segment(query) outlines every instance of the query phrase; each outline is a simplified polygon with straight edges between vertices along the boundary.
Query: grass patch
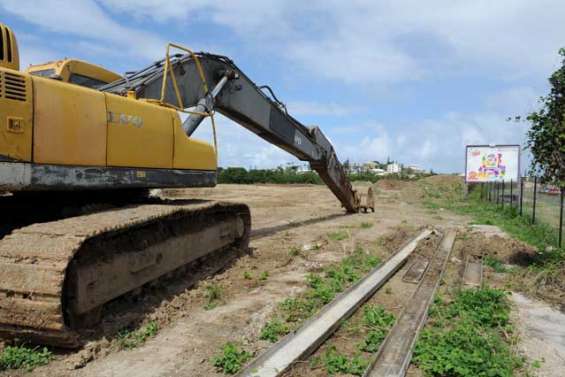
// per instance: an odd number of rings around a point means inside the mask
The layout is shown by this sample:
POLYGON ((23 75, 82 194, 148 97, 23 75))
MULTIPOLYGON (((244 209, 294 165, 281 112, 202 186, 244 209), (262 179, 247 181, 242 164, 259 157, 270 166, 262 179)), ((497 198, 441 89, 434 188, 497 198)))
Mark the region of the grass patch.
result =
MULTIPOLYGON (((205 310, 211 310, 218 306, 223 300, 223 288, 219 285, 215 283, 211 283, 205 286, 205 296, 206 302, 205 307, 204 305, 205 310)), ((244 276, 245 278, 245 273, 244 276)))
POLYGON ((335 241, 339 241, 344 240, 349 238, 349 235, 347 231, 345 230, 339 230, 335 232, 333 232, 328 234, 328 238, 331 240, 335 241))
POLYGON ((524 359, 514 354, 511 347, 513 329, 509 321, 510 305, 507 298, 507 293, 499 289, 487 288, 460 290, 450 303, 438 297, 430 310, 430 318, 416 344, 413 361, 427 376, 478 377, 512 377, 515 371, 524 366, 524 359))
POLYGON ((289 256, 294 257, 301 255, 301 249, 297 247, 292 247, 289 251, 289 256))
POLYGON ((0 371, 11 369, 23 369, 30 371, 40 366, 46 365, 52 360, 53 356, 51 352, 46 348, 31 348, 24 346, 6 346, 0 355, 0 371))
POLYGON ((268 322, 264 327, 261 332, 260 337, 261 340, 266 340, 272 343, 277 342, 280 337, 287 335, 290 331, 289 326, 285 323, 278 319, 273 320, 268 322))
POLYGON ((159 329, 157 322, 151 321, 146 325, 136 330, 125 329, 119 332, 118 337, 118 344, 121 349, 132 349, 137 347, 145 343, 149 339, 153 337, 158 333, 159 329))
MULTIPOLYGON (((360 279, 373 268, 377 266, 380 262, 379 258, 367 252, 362 248, 358 247, 351 255, 344 258, 339 263, 328 266, 322 272, 309 274, 307 277, 308 288, 305 292, 298 296, 293 298, 287 298, 279 304, 275 318, 283 325, 287 327, 286 333, 290 332, 299 327, 302 322, 310 317, 325 305, 332 301, 338 293, 342 292, 360 279)), ((269 322, 262 331, 271 332, 266 330, 272 322, 269 322)))
POLYGON ((372 228, 374 224, 370 222, 365 222, 361 223, 360 227, 363 229, 367 229, 372 228))
POLYGON ((364 307, 363 320, 363 324, 368 332, 362 343, 359 346, 360 350, 371 353, 376 353, 395 321, 394 315, 386 311, 382 306, 375 305, 373 306, 369 305, 364 307))
POLYGON ((331 346, 321 356, 313 358, 310 364, 310 368, 316 368, 322 365, 326 370, 329 375, 342 374, 348 374, 358 376, 362 376, 365 370, 369 366, 369 361, 360 355, 356 355, 350 358, 343 354, 338 352, 335 347, 331 346))
POLYGON ((222 349, 218 355, 214 356, 211 360, 212 365, 218 370, 226 374, 235 374, 239 372, 241 368, 247 361, 251 359, 252 354, 242 349, 234 343, 228 342, 222 348, 222 349))
POLYGON ((267 271, 263 271, 260 275, 258 279, 260 281, 265 281, 267 280, 269 276, 269 272, 267 271))
POLYGON ((499 273, 503 273, 508 272, 508 268, 499 260, 489 255, 488 255, 483 258, 483 263, 488 266, 492 268, 495 272, 499 273))

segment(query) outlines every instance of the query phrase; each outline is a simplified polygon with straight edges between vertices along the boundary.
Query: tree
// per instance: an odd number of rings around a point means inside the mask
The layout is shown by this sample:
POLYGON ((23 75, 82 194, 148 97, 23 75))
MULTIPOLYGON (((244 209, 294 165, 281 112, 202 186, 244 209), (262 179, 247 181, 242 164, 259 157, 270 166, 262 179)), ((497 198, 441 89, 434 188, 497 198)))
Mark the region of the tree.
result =
POLYGON ((527 146, 531 151, 533 158, 531 164, 531 170, 542 175, 544 180, 557 184, 561 187, 565 187, 565 48, 559 49, 559 54, 562 58, 561 66, 549 77, 549 81, 551 88, 549 94, 540 98, 541 109, 533 112, 527 116, 527 120, 531 123, 531 127, 527 135, 527 146))

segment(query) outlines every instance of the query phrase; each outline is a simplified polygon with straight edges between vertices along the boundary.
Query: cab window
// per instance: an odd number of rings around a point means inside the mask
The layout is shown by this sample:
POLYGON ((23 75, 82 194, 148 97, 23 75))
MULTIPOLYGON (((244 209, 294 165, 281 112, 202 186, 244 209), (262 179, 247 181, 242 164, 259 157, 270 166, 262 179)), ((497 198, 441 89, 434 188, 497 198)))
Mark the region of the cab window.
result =
POLYGON ((42 70, 32 71, 29 73, 32 75, 44 77, 50 77, 50 76, 55 74, 55 70, 53 69, 46 69, 42 70))
POLYGON ((80 74, 72 73, 69 78, 69 82, 72 83, 83 86, 96 89, 102 86, 107 84, 106 82, 88 77, 80 74))

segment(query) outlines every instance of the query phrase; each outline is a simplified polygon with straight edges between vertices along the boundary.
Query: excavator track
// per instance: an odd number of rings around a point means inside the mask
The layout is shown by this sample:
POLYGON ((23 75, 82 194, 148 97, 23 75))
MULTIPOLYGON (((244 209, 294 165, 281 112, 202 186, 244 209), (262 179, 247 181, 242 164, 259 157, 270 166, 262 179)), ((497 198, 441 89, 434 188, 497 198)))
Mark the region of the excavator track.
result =
POLYGON ((82 345, 81 330, 95 325, 105 303, 134 290, 217 250, 233 247, 240 249, 247 248, 251 225, 250 210, 245 204, 207 201, 193 201, 180 204, 144 204, 26 226, 18 229, 0 240, 0 338, 70 348, 82 345))

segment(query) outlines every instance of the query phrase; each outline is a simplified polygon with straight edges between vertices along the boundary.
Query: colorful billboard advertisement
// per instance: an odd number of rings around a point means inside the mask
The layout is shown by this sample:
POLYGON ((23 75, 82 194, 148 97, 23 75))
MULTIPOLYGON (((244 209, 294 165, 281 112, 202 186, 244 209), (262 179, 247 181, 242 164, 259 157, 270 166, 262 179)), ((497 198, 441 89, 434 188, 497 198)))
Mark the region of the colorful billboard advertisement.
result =
POLYGON ((520 145, 470 145, 466 147, 466 158, 465 181, 469 183, 500 182, 517 182, 519 178, 520 160, 520 145))

